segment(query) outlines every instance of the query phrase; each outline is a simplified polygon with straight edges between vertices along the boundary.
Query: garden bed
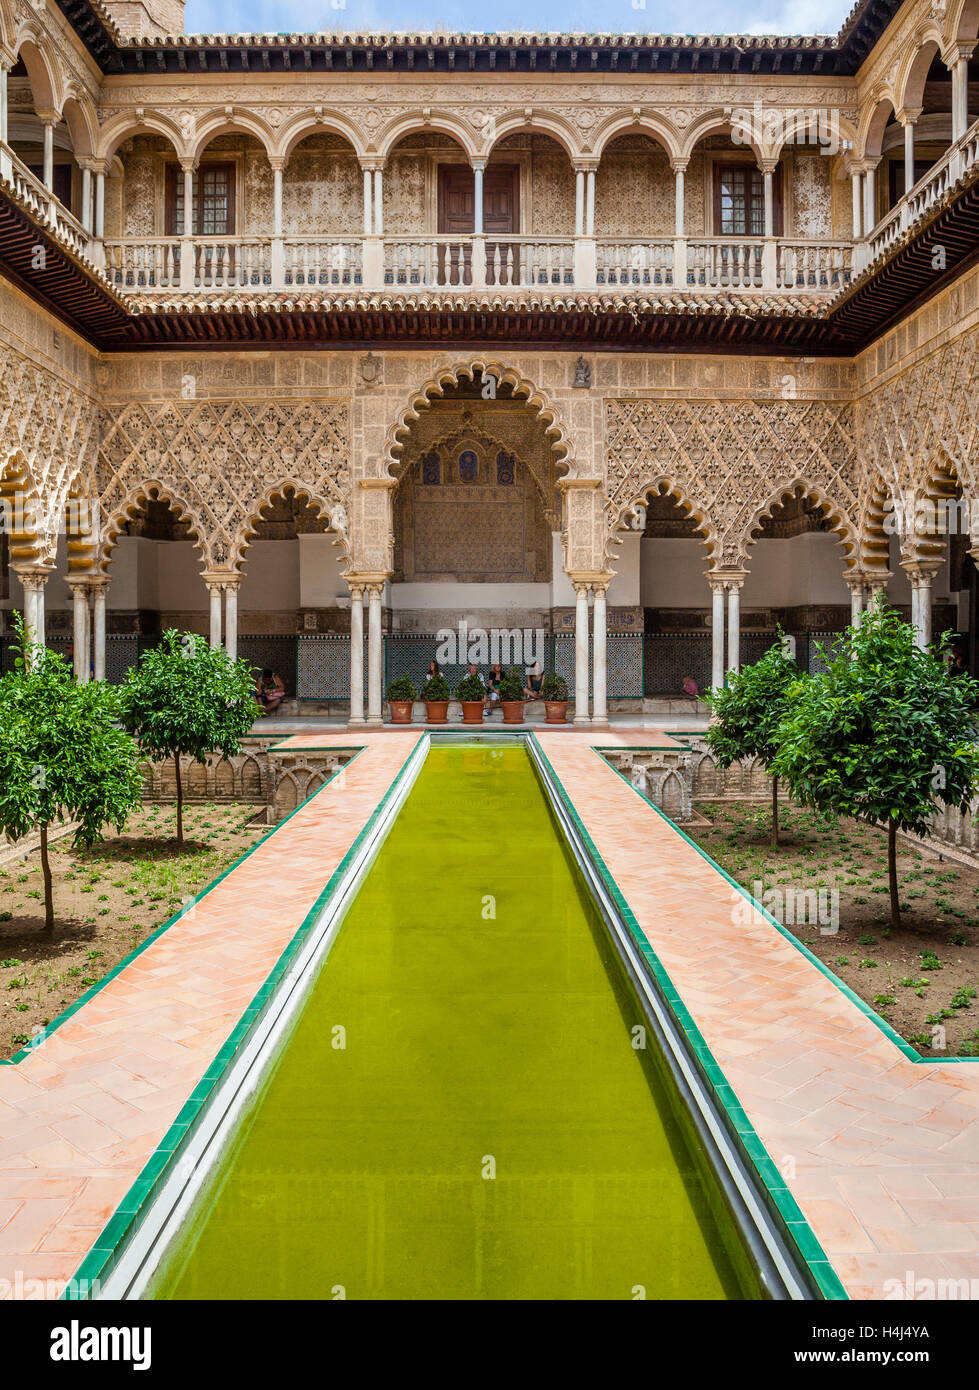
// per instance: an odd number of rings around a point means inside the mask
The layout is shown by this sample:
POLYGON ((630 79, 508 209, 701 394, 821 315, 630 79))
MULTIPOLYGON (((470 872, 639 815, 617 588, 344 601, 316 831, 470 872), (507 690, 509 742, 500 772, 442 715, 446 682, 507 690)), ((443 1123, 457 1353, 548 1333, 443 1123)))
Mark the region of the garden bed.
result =
POLYGON ((132 817, 121 836, 111 832, 89 850, 74 848, 70 836, 52 845, 50 855, 54 883, 55 927, 52 934, 45 934, 42 883, 38 852, 6 864, 0 871, 0 1057, 9 1057, 125 957, 255 843, 262 828, 248 828, 256 807, 242 804, 205 804, 184 807, 185 846, 179 852, 175 842, 175 808, 148 804, 132 817))
MULTIPOLYGON (((787 892, 838 891, 839 927, 835 934, 822 931, 819 925, 786 924, 791 933, 923 1055, 979 1056, 979 871, 898 839, 898 875, 903 920, 900 931, 890 928, 887 877, 887 839, 885 831, 851 821, 827 822, 813 812, 784 804, 780 807, 782 843, 775 849, 770 841, 770 809, 748 804, 708 803, 697 806, 712 824, 688 828, 688 833, 733 877, 757 897, 776 889, 785 901, 787 892)), ((777 899, 769 911, 782 921, 777 899)))

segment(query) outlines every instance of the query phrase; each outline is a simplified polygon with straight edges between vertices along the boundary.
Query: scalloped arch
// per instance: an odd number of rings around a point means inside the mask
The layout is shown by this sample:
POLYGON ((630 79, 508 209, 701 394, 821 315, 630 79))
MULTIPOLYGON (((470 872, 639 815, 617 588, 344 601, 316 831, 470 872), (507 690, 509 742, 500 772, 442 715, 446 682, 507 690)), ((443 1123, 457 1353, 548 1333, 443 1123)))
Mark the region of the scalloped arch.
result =
POLYGON ((858 544, 856 527, 843 508, 820 488, 797 474, 793 479, 784 480, 771 490, 764 501, 754 511, 743 529, 740 541, 742 552, 746 561, 749 550, 759 539, 754 533, 765 518, 771 516, 777 506, 787 499, 800 496, 817 504, 840 537, 839 543, 844 549, 847 569, 855 568, 858 560, 858 544))
POLYGON ((619 546, 630 528, 626 524, 626 518, 636 507, 645 505, 652 494, 671 496, 688 517, 692 518, 708 553, 711 566, 715 566, 720 554, 720 539, 717 526, 703 505, 687 493, 686 489, 674 478, 664 473, 660 473, 632 488, 628 495, 628 501, 621 506, 614 517, 610 538, 610 545, 619 546))
POLYGON ((409 435, 412 422, 450 387, 463 378, 474 379, 477 370, 484 377, 492 374, 499 384, 510 385, 517 401, 523 401, 536 411, 554 453, 557 465, 570 477, 579 476, 573 442, 561 414, 546 392, 514 369, 492 360, 480 357, 465 359, 439 369, 417 390, 413 391, 406 405, 402 407, 386 434, 382 458, 382 476, 398 477, 395 468, 400 459, 409 435))
POLYGON ((163 483, 155 480, 148 480, 139 483, 112 511, 102 527, 102 537, 98 552, 97 569, 104 575, 108 575, 111 556, 123 528, 151 500, 164 500, 178 517, 190 526, 194 543, 202 562, 206 561, 203 537, 206 531, 193 509, 180 495, 163 483))
POLYGON ((316 510, 321 519, 327 522, 333 545, 340 548, 342 557, 344 574, 349 569, 350 559, 349 537, 346 530, 345 508, 337 499, 326 497, 305 484, 290 478, 283 478, 267 486, 250 511, 242 531, 232 544, 229 562, 231 567, 239 573, 246 553, 251 546, 263 511, 270 506, 275 497, 291 493, 316 510))

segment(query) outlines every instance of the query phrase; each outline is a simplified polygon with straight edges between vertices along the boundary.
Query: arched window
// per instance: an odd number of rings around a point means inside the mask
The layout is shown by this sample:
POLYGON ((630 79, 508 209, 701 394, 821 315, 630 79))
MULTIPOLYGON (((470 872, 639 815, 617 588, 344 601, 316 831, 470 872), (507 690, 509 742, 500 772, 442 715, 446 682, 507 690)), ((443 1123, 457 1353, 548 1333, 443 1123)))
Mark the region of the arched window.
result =
POLYGON ((472 450, 466 450, 459 455, 459 478, 461 483, 473 483, 478 481, 478 462, 477 455, 472 450))
POLYGON ((422 458, 422 483, 438 485, 441 481, 440 455, 433 449, 422 458))
POLYGON ((501 450, 496 457, 497 485, 504 486, 514 485, 515 479, 515 458, 514 454, 501 450))

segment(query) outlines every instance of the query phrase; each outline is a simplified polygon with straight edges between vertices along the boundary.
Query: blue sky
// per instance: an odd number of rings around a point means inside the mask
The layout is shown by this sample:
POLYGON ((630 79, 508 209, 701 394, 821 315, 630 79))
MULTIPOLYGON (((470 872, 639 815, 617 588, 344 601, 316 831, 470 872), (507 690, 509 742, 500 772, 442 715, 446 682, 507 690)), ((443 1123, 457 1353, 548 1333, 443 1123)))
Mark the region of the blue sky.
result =
POLYGON ((476 30, 594 31, 680 33, 835 33, 852 6, 852 0, 676 0, 550 0, 498 0, 491 5, 476 4, 471 0, 187 0, 185 28, 190 33, 251 32, 383 31, 476 30))

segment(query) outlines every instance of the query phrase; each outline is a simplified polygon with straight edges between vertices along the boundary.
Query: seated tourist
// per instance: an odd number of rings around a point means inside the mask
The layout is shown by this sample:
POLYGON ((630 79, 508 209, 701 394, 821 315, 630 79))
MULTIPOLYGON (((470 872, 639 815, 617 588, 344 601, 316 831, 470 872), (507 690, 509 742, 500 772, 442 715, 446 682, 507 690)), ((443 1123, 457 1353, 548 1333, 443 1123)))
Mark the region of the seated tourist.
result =
POLYGON ((426 680, 430 679, 441 674, 440 666, 437 660, 433 659, 430 664, 426 674, 426 680))
POLYGON ((285 697, 285 690, 284 685, 280 677, 270 669, 266 668, 262 672, 256 684, 256 698, 267 714, 274 714, 285 697))
POLYGON ((500 703, 500 684, 503 678, 503 672, 502 665, 498 662, 492 664, 487 682, 486 710, 490 711, 500 703))
POLYGON ((687 675, 683 677, 682 686, 683 691, 686 696, 696 699, 699 694, 699 688, 697 683, 692 676, 687 675))
POLYGON ((526 682, 524 690, 524 697, 528 700, 538 700, 542 698, 541 694, 544 677, 542 666, 539 661, 526 670, 526 682))

